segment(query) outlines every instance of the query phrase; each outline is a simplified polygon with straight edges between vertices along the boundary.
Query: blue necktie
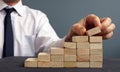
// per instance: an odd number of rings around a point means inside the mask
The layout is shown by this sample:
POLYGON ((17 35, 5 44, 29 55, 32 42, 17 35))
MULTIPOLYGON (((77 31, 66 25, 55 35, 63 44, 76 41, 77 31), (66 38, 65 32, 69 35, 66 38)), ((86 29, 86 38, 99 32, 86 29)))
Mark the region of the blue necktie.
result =
POLYGON ((4 21, 4 39, 3 52, 3 59, 5 57, 14 56, 14 47, 13 34, 12 28, 11 17, 11 12, 15 11, 14 10, 14 8, 5 9, 7 8, 3 9, 5 10, 6 14, 4 21))

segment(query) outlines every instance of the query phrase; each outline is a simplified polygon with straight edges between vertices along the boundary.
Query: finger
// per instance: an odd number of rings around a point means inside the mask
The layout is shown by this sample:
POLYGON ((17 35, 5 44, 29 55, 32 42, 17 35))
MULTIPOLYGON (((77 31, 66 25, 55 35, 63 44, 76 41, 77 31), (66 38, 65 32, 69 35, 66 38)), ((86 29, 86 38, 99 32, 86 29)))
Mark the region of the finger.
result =
POLYGON ((100 19, 101 24, 102 23, 106 20, 110 21, 111 23, 112 21, 110 17, 104 17, 100 19))
POLYGON ((105 17, 101 20, 102 22, 102 24, 107 23, 108 23, 108 24, 112 22, 111 18, 109 17, 105 17))
POLYGON ((72 40, 72 36, 80 36, 85 34, 86 32, 86 30, 84 26, 83 21, 85 19, 82 19, 82 20, 75 24, 71 26, 71 27, 67 35, 66 36, 65 41, 67 42, 71 42, 72 40))
POLYGON ((111 18, 107 17, 105 18, 103 18, 101 19, 102 29, 104 29, 109 26, 112 22, 111 18))
POLYGON ((71 30, 72 34, 80 35, 84 35, 86 31, 85 27, 80 25, 79 23, 74 25, 73 25, 71 29, 72 31, 71 30))
POLYGON ((101 18, 100 17, 100 21, 102 24, 105 19, 105 17, 101 18))
POLYGON ((99 17, 93 14, 91 14, 87 16, 86 19, 86 23, 91 25, 98 26, 101 28, 101 25, 99 17))
POLYGON ((108 39, 112 37, 113 35, 113 31, 103 36, 103 39, 108 39))
POLYGON ((107 27, 104 27, 104 31, 103 29, 102 32, 103 35, 109 33, 115 29, 115 24, 111 23, 113 24, 111 24, 107 27))
POLYGON ((79 24, 84 27, 85 27, 85 25, 86 19, 84 18, 82 19, 77 23, 79 24))

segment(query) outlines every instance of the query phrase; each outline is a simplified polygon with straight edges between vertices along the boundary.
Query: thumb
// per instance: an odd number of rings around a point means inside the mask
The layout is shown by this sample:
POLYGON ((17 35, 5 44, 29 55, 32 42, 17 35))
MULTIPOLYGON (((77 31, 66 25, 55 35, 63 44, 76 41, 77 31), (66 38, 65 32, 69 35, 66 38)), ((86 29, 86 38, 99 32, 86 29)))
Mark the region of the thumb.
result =
POLYGON ((75 34, 76 35, 80 35, 80 36, 85 34, 86 30, 86 28, 79 23, 75 24, 71 27, 71 34, 74 35, 75 34))
POLYGON ((73 25, 72 26, 69 31, 67 35, 66 36, 65 41, 70 42, 68 41, 72 41, 72 36, 81 36, 85 34, 86 32, 86 31, 85 27, 82 26, 78 23, 73 25))

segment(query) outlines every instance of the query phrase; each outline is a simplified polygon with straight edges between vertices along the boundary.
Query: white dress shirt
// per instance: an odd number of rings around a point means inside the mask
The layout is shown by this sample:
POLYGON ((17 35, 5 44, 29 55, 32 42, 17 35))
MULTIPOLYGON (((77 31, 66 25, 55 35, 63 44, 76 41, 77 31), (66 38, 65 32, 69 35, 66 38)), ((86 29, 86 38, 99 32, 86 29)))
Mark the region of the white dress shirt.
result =
MULTIPOLYGON (((63 44, 64 39, 60 39, 57 35, 54 30, 51 26, 47 17, 43 12, 36 10, 30 8, 22 4, 22 1, 20 0, 19 3, 18 3, 14 6, 12 7, 14 7, 16 11, 12 12, 11 14, 12 24, 14 36, 14 56, 35 56, 38 52, 42 52, 45 51, 43 52, 49 51, 51 46, 62 47, 62 42, 63 44)), ((3 47, 4 41, 4 19, 6 14, 4 10, 2 9, 6 7, 11 7, 9 6, 1 0, 0 1, 0 58, 2 58, 3 47)))

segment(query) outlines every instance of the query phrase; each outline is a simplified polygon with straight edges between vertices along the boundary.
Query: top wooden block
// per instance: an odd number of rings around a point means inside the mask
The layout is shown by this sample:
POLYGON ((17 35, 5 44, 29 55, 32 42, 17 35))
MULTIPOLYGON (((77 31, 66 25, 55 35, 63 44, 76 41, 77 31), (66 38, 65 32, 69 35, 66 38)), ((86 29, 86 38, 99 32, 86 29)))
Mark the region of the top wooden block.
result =
POLYGON ((97 34, 101 32, 100 28, 98 27, 94 27, 96 28, 93 28, 87 31, 86 33, 88 36, 92 36, 97 34))
POLYGON ((64 48, 62 48, 52 47, 51 50, 51 54, 64 54, 64 48))
POLYGON ((72 38, 72 42, 88 42, 88 36, 73 36, 72 38))

